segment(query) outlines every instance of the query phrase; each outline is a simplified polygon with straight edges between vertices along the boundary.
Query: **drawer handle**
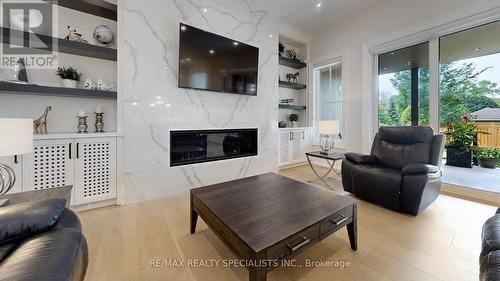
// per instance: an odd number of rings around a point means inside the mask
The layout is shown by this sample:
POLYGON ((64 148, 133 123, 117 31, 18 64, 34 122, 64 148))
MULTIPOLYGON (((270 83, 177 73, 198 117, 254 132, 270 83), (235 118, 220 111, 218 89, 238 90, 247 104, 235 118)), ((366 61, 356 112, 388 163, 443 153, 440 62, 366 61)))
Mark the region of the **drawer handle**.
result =
POLYGON ((310 243, 310 240, 308 239, 304 236, 301 237, 305 240, 304 241, 294 246, 292 246, 288 244, 287 245, 288 248, 293 252, 297 251, 298 250, 306 245, 310 243))
POLYGON ((340 220, 336 219, 334 219, 336 220, 332 219, 329 221, 336 225, 338 226, 339 225, 347 221, 348 219, 349 221, 349 218, 341 215, 340 218, 341 218, 340 220))

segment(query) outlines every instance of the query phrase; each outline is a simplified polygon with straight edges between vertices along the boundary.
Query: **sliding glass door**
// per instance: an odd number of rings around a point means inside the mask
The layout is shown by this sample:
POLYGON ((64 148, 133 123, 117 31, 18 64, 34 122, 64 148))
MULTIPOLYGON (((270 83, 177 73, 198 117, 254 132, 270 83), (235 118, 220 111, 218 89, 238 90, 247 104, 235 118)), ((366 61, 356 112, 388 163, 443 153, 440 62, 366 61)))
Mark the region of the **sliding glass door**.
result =
POLYGON ((424 125, 429 124, 429 42, 385 53, 378 56, 378 85, 379 97, 378 116, 379 126, 395 126, 424 125))
POLYGON ((440 38, 440 103, 439 107, 440 117, 440 128, 444 131, 449 124, 461 122, 461 116, 468 115, 474 120, 480 130, 489 133, 479 135, 479 145, 485 147, 500 147, 500 26, 500 22, 494 22, 485 25, 448 35, 440 38))

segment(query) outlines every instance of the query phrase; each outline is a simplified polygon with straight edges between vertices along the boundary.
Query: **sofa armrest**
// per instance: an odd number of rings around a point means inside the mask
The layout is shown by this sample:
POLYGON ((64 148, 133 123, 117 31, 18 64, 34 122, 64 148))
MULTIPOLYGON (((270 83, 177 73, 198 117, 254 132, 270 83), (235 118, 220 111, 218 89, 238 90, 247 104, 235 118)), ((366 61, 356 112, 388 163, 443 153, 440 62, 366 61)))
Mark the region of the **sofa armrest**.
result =
POLYGON ((438 166, 431 165, 425 164, 421 164, 417 163, 419 164, 410 164, 406 166, 402 169, 402 175, 409 175, 428 174, 432 174, 437 173, 440 171, 438 166))
POLYGON ((378 162, 378 160, 375 156, 371 155, 362 154, 354 153, 346 153, 345 156, 345 158, 357 164, 377 164, 378 162))
POLYGON ((8 205, 0 208, 0 243, 15 239, 32 235, 46 230, 54 226, 65 208, 66 200, 64 199, 48 199, 45 200, 8 205))

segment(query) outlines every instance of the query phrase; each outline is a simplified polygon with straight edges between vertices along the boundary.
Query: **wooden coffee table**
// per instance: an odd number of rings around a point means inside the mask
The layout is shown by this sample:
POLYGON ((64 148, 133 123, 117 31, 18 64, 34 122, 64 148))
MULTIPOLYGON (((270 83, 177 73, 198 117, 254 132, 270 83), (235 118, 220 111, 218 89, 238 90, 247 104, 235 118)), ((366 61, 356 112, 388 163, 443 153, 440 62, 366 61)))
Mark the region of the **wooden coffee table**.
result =
POLYGON ((324 190, 274 173, 260 175, 191 190, 191 234, 195 233, 198 215, 232 251, 237 257, 247 261, 250 281, 265 281, 268 272, 275 268, 276 264, 267 261, 280 261, 288 259, 305 250, 347 225, 351 249, 357 250, 357 207, 354 199, 331 191, 324 190))

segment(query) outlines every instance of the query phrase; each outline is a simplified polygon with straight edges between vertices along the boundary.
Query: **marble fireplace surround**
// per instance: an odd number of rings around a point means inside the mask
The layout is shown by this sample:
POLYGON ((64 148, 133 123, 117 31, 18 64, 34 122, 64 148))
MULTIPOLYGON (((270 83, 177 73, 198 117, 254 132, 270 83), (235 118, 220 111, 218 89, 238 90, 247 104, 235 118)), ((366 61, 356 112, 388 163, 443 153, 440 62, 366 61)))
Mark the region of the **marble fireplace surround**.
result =
POLYGON ((265 11, 254 8, 249 0, 184 0, 146 1, 125 0, 119 2, 119 24, 118 28, 119 60, 119 129, 123 135, 123 186, 118 195, 119 202, 126 204, 187 192, 192 188, 278 170, 278 144, 279 132, 277 127, 278 111, 278 56, 277 52, 279 24, 265 11), (228 94, 178 88, 178 59, 179 23, 184 23, 255 46, 259 48, 258 96, 249 96, 228 94), (229 129, 227 128, 258 128, 258 155, 256 156, 174 167, 170 167, 169 136, 171 130, 229 129))

